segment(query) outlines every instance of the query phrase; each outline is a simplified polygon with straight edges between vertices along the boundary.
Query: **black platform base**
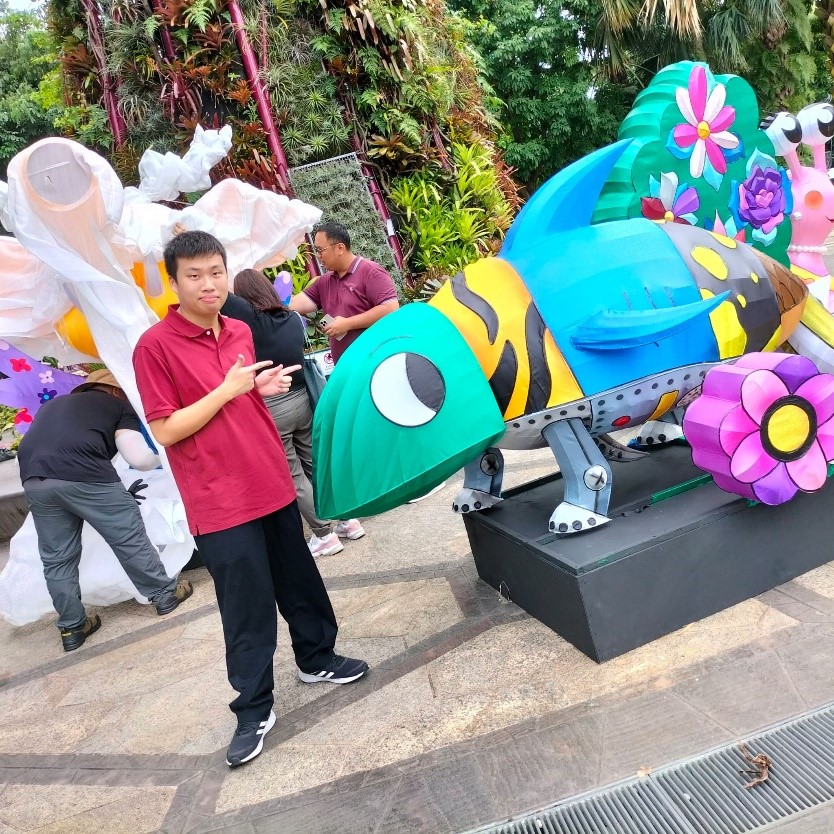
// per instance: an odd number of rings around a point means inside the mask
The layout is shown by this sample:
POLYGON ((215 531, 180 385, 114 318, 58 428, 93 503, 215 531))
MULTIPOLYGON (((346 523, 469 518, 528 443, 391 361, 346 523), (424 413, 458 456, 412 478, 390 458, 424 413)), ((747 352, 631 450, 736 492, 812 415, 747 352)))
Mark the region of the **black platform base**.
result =
POLYGON ((562 498, 563 484, 558 474, 506 492, 504 502, 489 510, 463 516, 480 578, 598 662, 610 659, 679 628, 770 589, 833 559, 834 486, 830 484, 814 495, 801 494, 780 508, 754 504, 721 491, 693 465, 686 445, 670 445, 637 462, 615 465, 610 523, 601 528, 562 538, 547 531, 548 518, 562 498), (694 479, 707 482, 674 495, 675 488, 694 479))

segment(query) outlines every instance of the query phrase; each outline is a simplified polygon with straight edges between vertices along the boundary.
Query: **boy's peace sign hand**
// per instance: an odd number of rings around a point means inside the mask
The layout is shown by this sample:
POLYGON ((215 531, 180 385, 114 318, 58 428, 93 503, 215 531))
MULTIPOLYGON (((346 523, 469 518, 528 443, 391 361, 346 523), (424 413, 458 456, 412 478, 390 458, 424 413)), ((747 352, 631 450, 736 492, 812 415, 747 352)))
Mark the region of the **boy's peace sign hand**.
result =
POLYGON ((255 373, 262 368, 266 368, 272 365, 272 360, 257 362, 251 365, 244 365, 244 356, 239 354, 235 363, 227 373, 221 387, 229 400, 233 399, 238 396, 250 392, 255 386, 255 373))
POLYGON ((291 366, 284 367, 283 365, 279 365, 260 374, 255 379, 255 384, 259 392, 263 396, 274 396, 286 393, 290 388, 292 381, 291 374, 300 369, 301 365, 296 364, 291 366))

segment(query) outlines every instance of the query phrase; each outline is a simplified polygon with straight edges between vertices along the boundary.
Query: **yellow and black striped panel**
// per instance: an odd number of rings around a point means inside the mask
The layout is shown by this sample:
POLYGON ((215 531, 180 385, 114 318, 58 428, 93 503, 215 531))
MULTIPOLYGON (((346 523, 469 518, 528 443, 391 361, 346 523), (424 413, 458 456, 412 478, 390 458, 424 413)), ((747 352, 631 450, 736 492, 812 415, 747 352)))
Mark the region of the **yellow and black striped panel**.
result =
POLYGON ((443 286, 429 303, 449 318, 467 341, 489 382, 505 421, 582 397, 583 393, 543 321, 524 284, 512 266, 498 258, 487 258, 468 266, 443 286))

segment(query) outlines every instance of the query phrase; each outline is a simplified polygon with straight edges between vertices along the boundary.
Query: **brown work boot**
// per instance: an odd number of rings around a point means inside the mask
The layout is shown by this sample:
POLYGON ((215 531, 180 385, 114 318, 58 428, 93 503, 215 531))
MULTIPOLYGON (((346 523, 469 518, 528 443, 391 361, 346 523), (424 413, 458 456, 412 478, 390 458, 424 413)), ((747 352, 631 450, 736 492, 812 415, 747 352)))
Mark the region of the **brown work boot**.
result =
POLYGON ((66 629, 61 629, 61 636, 64 652, 72 651, 80 647, 84 643, 86 639, 100 628, 101 624, 100 616, 96 615, 93 617, 86 617, 85 621, 80 626, 66 629))
POLYGON ((176 587, 169 597, 163 601, 156 604, 156 608, 158 615, 165 615, 173 611, 193 593, 193 586, 189 580, 180 578, 176 587))

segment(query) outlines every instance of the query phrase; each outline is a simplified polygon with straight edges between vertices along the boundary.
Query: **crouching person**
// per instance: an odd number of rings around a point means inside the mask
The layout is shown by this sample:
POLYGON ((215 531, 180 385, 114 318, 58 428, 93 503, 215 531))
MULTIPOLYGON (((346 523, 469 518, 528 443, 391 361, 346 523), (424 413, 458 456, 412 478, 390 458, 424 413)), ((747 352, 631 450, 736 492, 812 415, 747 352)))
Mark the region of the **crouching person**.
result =
POLYGON ((68 395, 44 403, 17 449, 22 483, 35 526, 47 587, 58 615, 57 623, 65 652, 77 649, 101 626, 100 616, 88 617, 81 600, 79 577, 83 521, 88 522, 107 542, 137 590, 153 602, 159 615, 168 614, 193 593, 190 582, 169 577, 148 537, 137 503, 141 498, 139 481, 131 493, 124 487, 111 461, 118 451, 133 468, 146 471, 160 464, 142 436, 139 420, 114 376, 107 369, 92 372, 84 383, 68 395))

